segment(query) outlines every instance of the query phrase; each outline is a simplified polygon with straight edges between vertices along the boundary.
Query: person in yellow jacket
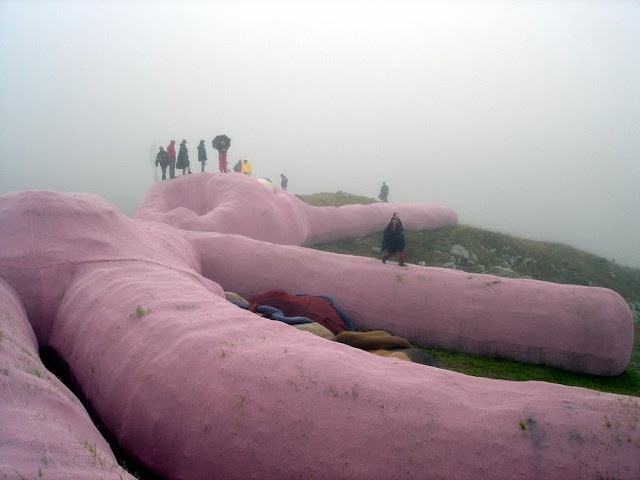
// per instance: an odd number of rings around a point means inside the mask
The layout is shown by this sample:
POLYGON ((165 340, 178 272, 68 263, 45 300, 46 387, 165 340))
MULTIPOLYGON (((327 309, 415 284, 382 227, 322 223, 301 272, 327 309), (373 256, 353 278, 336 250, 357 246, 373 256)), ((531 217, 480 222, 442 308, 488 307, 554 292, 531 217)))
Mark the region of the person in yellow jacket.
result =
POLYGON ((249 163, 247 159, 244 159, 242 165, 241 169, 241 173, 242 173, 248 176, 251 176, 252 172, 252 168, 250 163, 249 163))

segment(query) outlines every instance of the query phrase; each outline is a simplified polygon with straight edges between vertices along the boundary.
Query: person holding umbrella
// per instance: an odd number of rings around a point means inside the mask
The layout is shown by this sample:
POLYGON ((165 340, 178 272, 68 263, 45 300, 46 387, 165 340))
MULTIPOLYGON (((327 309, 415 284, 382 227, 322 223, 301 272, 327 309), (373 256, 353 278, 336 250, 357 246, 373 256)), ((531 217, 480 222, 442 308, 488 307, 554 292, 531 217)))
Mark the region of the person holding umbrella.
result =
POLYGON ((212 141, 212 147, 219 151, 219 169, 222 174, 228 172, 227 155, 227 151, 230 146, 231 139, 225 135, 217 135, 212 141))
POLYGON ((201 172, 205 172, 205 166, 207 159, 205 144, 204 138, 203 140, 202 138, 197 148, 198 152, 198 161, 201 162, 201 172))
POLYGON ((386 263, 386 260, 399 252, 399 263, 398 265, 403 267, 408 266, 404 263, 405 257, 405 246, 404 229, 398 213, 394 212, 392 217, 383 234, 382 251, 387 250, 388 253, 383 255, 382 259, 382 263, 386 263))
POLYGON ((177 168, 182 169, 182 173, 183 175, 187 173, 191 174, 192 172, 190 168, 190 163, 189 159, 188 150, 186 146, 187 141, 184 138, 180 145, 176 165, 177 168))

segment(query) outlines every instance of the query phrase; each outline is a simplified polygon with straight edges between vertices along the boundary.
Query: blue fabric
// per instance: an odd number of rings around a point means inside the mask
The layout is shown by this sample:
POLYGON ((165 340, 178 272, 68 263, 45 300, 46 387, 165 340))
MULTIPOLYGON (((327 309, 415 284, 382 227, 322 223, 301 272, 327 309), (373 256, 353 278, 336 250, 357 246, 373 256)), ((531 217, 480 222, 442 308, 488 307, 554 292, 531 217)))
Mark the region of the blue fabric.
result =
POLYGON ((283 312, 277 308, 266 305, 259 305, 255 308, 255 312, 263 314, 278 314, 282 316, 283 316, 283 312))
POLYGON ((293 317, 286 317, 280 309, 266 305, 260 305, 256 307, 255 312, 260 313, 264 315, 267 314, 271 320, 280 321, 289 325, 293 325, 313 323, 313 321, 306 317, 297 316, 293 317))
MULTIPOLYGON (((351 331, 355 331, 355 328, 350 318, 341 308, 335 301, 333 298, 325 295, 310 295, 312 296, 322 298, 328 301, 335 309, 346 327, 351 331)), ((308 294, 300 293, 296 293, 293 295, 300 296, 305 296, 308 294)))
POLYGON ((244 302, 237 300, 228 299, 228 301, 234 304, 239 307, 244 309, 248 309, 250 306, 251 305, 247 302, 244 302))
POLYGON ((290 325, 308 324, 313 322, 312 320, 306 317, 297 316, 295 317, 286 317, 283 315, 277 313, 273 313, 270 318, 273 320, 280 321, 290 325))

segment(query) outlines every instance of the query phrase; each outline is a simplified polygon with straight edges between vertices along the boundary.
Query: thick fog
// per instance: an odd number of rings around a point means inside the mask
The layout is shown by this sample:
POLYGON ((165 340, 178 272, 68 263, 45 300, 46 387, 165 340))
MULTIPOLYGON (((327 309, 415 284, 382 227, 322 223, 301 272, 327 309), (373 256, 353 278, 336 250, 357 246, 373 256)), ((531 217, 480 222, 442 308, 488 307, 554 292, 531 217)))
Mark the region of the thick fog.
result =
POLYGON ((376 198, 383 180, 390 186, 389 201, 442 203, 458 211, 460 222, 531 239, 559 241, 640 268, 640 3, 636 1, 440 1, 307 1, 65 2, 0 0, 0 193, 34 189, 90 192, 105 197, 131 216, 148 188, 159 176, 152 163, 158 146, 187 139, 194 172, 200 171, 195 147, 204 138, 209 156, 207 171, 217 171, 217 154, 210 146, 215 134, 230 136, 229 164, 246 157, 253 164, 254 176, 279 180, 280 172, 288 175, 290 192, 301 194, 340 190, 376 198))

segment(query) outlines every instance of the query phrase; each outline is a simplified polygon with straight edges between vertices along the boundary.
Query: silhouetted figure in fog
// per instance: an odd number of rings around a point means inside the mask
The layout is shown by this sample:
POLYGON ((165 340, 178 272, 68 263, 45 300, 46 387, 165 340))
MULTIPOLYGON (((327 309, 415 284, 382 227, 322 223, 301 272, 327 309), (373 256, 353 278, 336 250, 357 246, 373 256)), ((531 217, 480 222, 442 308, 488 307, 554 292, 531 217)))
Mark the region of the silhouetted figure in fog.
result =
POLYGON ((166 150, 169 162, 169 173, 171 179, 175 178, 176 153, 175 150, 175 140, 171 140, 169 145, 168 145, 166 150))
POLYGON ((282 189, 286 191, 287 190, 288 182, 288 178, 283 174, 281 174, 281 185, 282 189))
POLYGON ((166 171, 169 164, 169 159, 167 153, 161 145, 159 151, 156 156, 156 160, 155 163, 156 167, 160 166, 162 170, 162 180, 166 180, 166 171))
POLYGON ((389 189, 385 182, 383 180, 378 199, 383 202, 388 202, 387 196, 388 198, 389 189))
POLYGON ((382 263, 386 263, 386 260, 399 252, 399 266, 407 266, 404 262, 405 258, 405 246, 404 229, 398 213, 394 212, 392 217, 383 234, 382 251, 387 250, 388 253, 383 255, 382 259, 382 263))
POLYGON ((186 146, 187 141, 184 138, 180 145, 176 165, 177 169, 182 169, 182 173, 184 176, 187 172, 187 170, 190 175, 192 172, 190 168, 190 164, 188 150, 186 146))
POLYGON ((207 159, 206 151, 205 142, 202 138, 197 148, 198 152, 198 161, 201 162, 201 172, 205 172, 205 166, 207 159))
POLYGON ((241 173, 242 169, 242 160, 238 160, 238 161, 233 168, 234 172, 241 173))

